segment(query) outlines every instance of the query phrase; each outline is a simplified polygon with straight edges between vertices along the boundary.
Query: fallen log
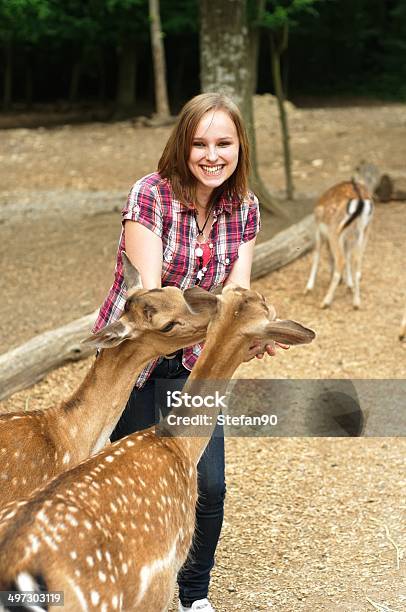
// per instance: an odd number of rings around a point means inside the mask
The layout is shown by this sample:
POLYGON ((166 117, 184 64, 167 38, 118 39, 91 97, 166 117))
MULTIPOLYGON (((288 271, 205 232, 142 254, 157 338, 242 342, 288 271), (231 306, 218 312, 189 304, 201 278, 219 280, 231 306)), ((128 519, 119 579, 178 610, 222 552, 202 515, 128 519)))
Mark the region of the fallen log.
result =
POLYGON ((314 243, 315 227, 313 215, 308 215, 299 222, 290 226, 277 234, 271 239, 255 247, 251 278, 256 279, 261 277, 289 263, 302 255, 312 247, 314 243))
POLYGON ((374 194, 381 202, 398 201, 406 201, 406 178, 402 176, 396 177, 387 174, 383 174, 378 185, 375 190, 374 194))
POLYGON ((35 337, 26 343, 0 356, 0 400, 8 397, 15 392, 28 387, 39 381, 50 371, 68 362, 82 359, 90 355, 95 350, 80 343, 90 332, 98 311, 92 313, 56 329, 46 332, 35 337))
MULTIPOLYGON (((0 356, 0 400, 8 397, 14 393, 30 386, 41 380, 50 371, 68 362, 82 359, 95 352, 80 343, 89 333, 98 311, 96 311, 66 325, 39 335, 28 342, 0 356)), ((252 279, 256 279, 291 262, 311 248, 314 240, 314 224, 313 215, 309 215, 302 220, 279 233, 271 239, 255 247, 252 274, 252 279)))

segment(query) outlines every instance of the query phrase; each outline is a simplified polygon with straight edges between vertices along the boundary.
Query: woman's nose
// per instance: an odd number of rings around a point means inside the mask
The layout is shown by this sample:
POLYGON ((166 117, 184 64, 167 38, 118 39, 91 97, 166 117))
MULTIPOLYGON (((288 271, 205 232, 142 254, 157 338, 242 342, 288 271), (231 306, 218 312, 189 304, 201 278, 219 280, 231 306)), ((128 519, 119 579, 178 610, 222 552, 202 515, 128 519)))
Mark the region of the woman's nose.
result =
POLYGON ((212 162, 216 160, 218 158, 217 147, 214 145, 209 145, 207 149, 206 156, 208 160, 212 162))

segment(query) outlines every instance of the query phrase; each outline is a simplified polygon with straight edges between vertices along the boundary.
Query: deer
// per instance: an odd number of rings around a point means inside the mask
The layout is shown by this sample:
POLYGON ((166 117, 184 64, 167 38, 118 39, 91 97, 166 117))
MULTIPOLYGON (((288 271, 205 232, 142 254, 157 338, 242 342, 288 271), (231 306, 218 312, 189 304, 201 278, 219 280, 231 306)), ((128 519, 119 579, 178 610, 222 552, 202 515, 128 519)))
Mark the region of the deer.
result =
MULTIPOLYGON (((95 609, 106 612, 111 610, 155 612, 168 610, 174 592, 176 576, 184 562, 192 542, 197 494, 197 464, 215 427, 219 407, 211 409, 212 419, 203 435, 175 435, 168 425, 162 424, 163 435, 158 434, 157 425, 119 440, 71 470, 63 473, 28 499, 10 504, 1 512, 0 535, 0 590, 23 590, 38 591, 40 584, 49 591, 64 591, 65 612, 75 612, 95 609)), ((218 296, 195 287, 184 290, 184 299, 194 313, 210 310, 211 316, 204 347, 184 387, 184 393, 202 390, 209 381, 222 381, 230 379, 239 365, 246 359, 253 342, 266 344, 275 341, 292 345, 310 343, 315 337, 315 332, 294 321, 276 319, 275 309, 256 291, 229 285, 218 296)), ((175 417, 193 416, 197 409, 183 404, 168 414, 175 417)))
POLYGON ((399 340, 401 341, 405 338, 406 332, 406 308, 405 308, 401 324, 399 334, 399 340))
POLYGON ((0 416, 0 508, 8 502, 29 495, 37 486, 42 485, 60 473, 73 467, 105 446, 119 418, 138 375, 150 360, 204 340, 209 319, 203 308, 199 313, 192 313, 183 298, 182 291, 175 287, 167 287, 148 291, 142 288, 139 274, 123 251, 123 264, 126 285, 129 289, 122 316, 116 321, 106 326, 87 341, 97 347, 99 342, 103 347, 83 381, 70 398, 46 410, 12 413, 0 416))
POLYGON ((353 293, 353 309, 359 309, 361 304, 360 287, 362 261, 367 242, 368 235, 374 207, 372 194, 379 180, 379 172, 374 165, 362 161, 356 169, 355 176, 351 181, 345 181, 337 184, 328 189, 316 202, 314 212, 316 224, 315 246, 310 274, 305 290, 305 294, 313 290, 319 264, 321 247, 324 240, 327 244, 330 252, 330 258, 332 265, 332 275, 328 290, 321 304, 321 308, 328 308, 332 303, 338 285, 342 279, 345 267, 345 278, 347 286, 353 293), (352 270, 352 263, 354 263, 355 273, 353 279, 352 270))

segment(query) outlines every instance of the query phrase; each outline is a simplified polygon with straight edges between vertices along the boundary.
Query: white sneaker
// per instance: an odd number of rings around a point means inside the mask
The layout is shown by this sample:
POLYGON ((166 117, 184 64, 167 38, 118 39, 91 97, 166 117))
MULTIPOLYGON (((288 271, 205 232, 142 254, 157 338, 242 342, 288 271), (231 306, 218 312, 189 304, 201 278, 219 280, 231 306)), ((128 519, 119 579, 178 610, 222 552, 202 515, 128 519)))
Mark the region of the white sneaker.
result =
POLYGON ((207 598, 204 599, 196 600, 191 607, 184 607, 179 600, 179 605, 178 612, 191 612, 195 611, 202 612, 216 612, 210 603, 207 598))

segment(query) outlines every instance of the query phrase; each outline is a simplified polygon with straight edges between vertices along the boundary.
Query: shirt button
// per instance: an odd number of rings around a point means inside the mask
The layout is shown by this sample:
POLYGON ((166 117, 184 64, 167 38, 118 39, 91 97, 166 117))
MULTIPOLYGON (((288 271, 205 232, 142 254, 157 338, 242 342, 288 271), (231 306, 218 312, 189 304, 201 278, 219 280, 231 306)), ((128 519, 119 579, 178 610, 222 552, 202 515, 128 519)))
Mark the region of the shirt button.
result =
POLYGON ((230 262, 229 258, 226 258, 225 263, 227 264, 231 263, 230 262))
POLYGON ((170 262, 173 258, 173 256, 172 255, 168 255, 168 259, 170 262))
POLYGON ((209 248, 213 248, 213 243, 210 243, 209 246, 209 248))

